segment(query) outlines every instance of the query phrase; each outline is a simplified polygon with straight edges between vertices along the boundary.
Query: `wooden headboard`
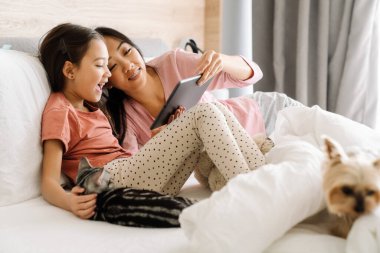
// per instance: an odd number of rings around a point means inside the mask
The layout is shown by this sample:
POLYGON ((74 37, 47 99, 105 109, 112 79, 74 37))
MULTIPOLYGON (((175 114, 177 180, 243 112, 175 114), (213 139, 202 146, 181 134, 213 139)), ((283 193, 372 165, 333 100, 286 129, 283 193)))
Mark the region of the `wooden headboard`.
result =
MULTIPOLYGON (((162 40, 171 48, 179 46, 181 41, 186 38, 192 38, 199 42, 201 47, 205 47, 206 16, 206 2, 208 7, 214 9, 219 7, 209 3, 213 3, 219 2, 219 0, 188 0, 184 1, 176 0, 60 0, 18 0, 16 1, 6 0, 1 1, 0 16, 0 37, 40 37, 55 25, 65 22, 69 22, 91 27, 102 26, 108 26, 116 29, 124 33, 131 38, 158 38, 162 40)), ((215 19, 213 19, 213 26, 215 26, 215 19)), ((207 20, 211 20, 208 16, 207 20)))

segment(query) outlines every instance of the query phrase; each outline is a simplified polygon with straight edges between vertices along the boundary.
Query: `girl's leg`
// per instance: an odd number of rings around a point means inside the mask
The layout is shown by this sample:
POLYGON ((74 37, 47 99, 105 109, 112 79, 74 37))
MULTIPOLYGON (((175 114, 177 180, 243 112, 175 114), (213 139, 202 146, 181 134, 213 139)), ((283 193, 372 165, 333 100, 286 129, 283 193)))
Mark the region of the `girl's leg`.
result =
POLYGON ((124 159, 118 159, 109 163, 104 167, 110 174, 111 181, 114 187, 131 187, 149 189, 161 192, 168 192, 170 187, 166 185, 174 180, 179 179, 173 184, 176 190, 181 187, 193 170, 203 146, 214 163, 226 179, 228 180, 238 174, 248 172, 250 169, 231 131, 222 112, 214 104, 200 104, 186 112, 179 118, 170 124, 161 132, 144 145, 142 149, 131 157, 124 159))

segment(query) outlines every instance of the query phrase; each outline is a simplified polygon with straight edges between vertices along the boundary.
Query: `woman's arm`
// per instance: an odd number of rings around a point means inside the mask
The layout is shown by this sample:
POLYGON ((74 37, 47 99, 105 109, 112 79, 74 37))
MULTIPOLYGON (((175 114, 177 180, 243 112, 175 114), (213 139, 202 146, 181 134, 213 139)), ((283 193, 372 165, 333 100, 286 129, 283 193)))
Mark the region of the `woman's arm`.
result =
POLYGON ((155 68, 162 72, 160 76, 163 84, 167 86, 166 89, 173 90, 175 86, 180 80, 191 77, 195 75, 204 73, 204 79, 201 81, 214 77, 207 90, 212 90, 228 88, 239 88, 254 84, 262 78, 263 74, 259 66, 254 62, 238 55, 231 56, 218 53, 212 50, 206 51, 203 55, 188 52, 181 49, 178 49, 171 51, 159 58, 155 63, 155 68), (205 73, 208 68, 209 73, 205 73))
POLYGON ((60 140, 45 140, 43 146, 43 150, 42 179, 41 186, 42 196, 50 203, 68 211, 72 212, 80 218, 87 219, 93 216, 96 203, 96 194, 82 195, 78 195, 84 191, 84 189, 77 186, 73 188, 71 192, 67 192, 61 187, 60 182, 61 164, 62 162, 63 146, 60 140))
POLYGON ((253 70, 250 66, 242 57, 238 56, 234 56, 226 55, 216 52, 212 50, 209 50, 204 53, 201 58, 197 71, 199 73, 203 73, 201 78, 199 82, 201 84, 218 73, 222 71, 226 72, 234 78, 240 80, 246 80, 251 78, 255 74, 253 70))
POLYGON ((233 56, 221 54, 221 56, 223 63, 223 67, 222 71, 224 71, 237 79, 241 80, 245 80, 249 79, 255 74, 253 70, 241 56, 233 56))

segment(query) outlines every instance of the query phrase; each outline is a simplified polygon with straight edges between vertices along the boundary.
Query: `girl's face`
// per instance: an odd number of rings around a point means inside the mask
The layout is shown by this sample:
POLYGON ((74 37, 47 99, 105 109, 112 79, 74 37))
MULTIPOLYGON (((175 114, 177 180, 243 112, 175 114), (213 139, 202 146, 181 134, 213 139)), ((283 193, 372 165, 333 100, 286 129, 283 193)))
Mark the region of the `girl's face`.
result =
POLYGON ((109 59, 108 66, 113 76, 109 80, 110 85, 117 88, 121 90, 126 94, 133 97, 133 93, 142 87, 146 84, 146 69, 144 60, 136 49, 127 43, 114 38, 113 37, 105 36, 105 41, 108 51, 109 55, 109 59))
POLYGON ((74 79, 73 77, 65 87, 64 94, 68 94, 71 99, 73 104, 83 102, 83 100, 91 102, 97 102, 101 99, 103 85, 104 86, 111 74, 107 66, 108 62, 108 52, 104 42, 99 39, 92 39, 87 50, 79 65, 74 65, 72 70, 74 79))

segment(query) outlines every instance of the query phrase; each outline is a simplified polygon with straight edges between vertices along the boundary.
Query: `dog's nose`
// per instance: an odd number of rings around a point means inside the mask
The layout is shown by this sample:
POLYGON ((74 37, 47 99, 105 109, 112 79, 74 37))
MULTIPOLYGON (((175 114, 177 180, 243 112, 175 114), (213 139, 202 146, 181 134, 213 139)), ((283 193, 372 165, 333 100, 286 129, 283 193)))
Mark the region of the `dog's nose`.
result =
POLYGON ((363 213, 365 209, 364 206, 364 200, 362 196, 357 196, 355 197, 356 201, 356 204, 354 208, 354 210, 358 213, 363 213))

